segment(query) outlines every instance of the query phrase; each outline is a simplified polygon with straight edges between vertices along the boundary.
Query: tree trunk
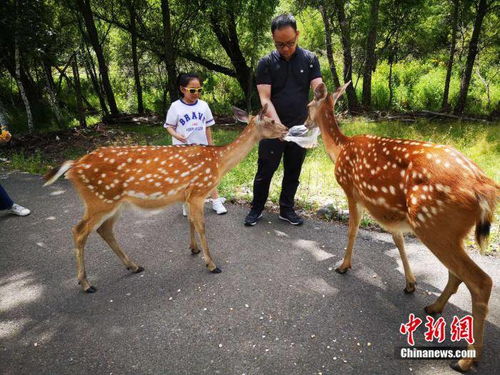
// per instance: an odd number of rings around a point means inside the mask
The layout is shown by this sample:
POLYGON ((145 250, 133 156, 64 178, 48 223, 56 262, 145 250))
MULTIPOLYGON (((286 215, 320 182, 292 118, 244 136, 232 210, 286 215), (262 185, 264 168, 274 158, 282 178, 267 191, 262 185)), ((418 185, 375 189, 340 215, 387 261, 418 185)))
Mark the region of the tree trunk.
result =
POLYGON ((98 38, 97 30, 94 23, 93 15, 90 4, 90 0, 76 0, 77 5, 84 20, 89 40, 96 54, 99 70, 102 80, 106 97, 107 99, 111 114, 116 115, 119 113, 110 81, 108 71, 108 67, 106 63, 101 45, 98 38))
POLYGON ((319 9, 323 19, 324 26, 325 32, 325 36, 326 52, 334 85, 336 87, 340 87, 340 83, 334 60, 333 53, 333 47, 331 35, 332 35, 332 31, 329 16, 326 11, 324 6, 320 6, 319 9))
POLYGON ((210 14, 210 21, 211 27, 215 34, 219 42, 224 49, 235 69, 236 74, 236 78, 247 100, 251 100, 252 93, 255 85, 255 78, 252 69, 247 65, 246 60, 241 50, 234 20, 236 17, 232 9, 223 9, 220 14, 210 14), (226 25, 223 29, 222 25, 226 25))
POLYGON ((56 118, 58 128, 61 129, 63 128, 62 123, 62 117, 58 103, 56 95, 54 91, 54 87, 55 83, 54 83, 50 64, 48 62, 46 59, 42 58, 44 60, 42 61, 44 77, 46 85, 45 91, 46 91, 52 111, 56 118))
POLYGON ((128 5, 129 5, 130 25, 131 41, 132 55, 133 64, 134 78, 136 88, 137 100, 138 107, 137 108, 139 114, 143 114, 144 110, 142 92, 142 88, 141 84, 138 64, 137 43, 136 15, 136 10, 134 1, 130 1, 128 5))
POLYGON ((446 75, 443 95, 442 106, 441 110, 444 112, 448 112, 450 108, 449 107, 448 99, 449 95, 449 89, 454 58, 456 46, 456 39, 458 27, 458 16, 460 0, 453 0, 452 28, 451 29, 451 40, 449 58, 447 64, 447 71, 446 75))
MULTIPOLYGON (((341 38, 343 47, 344 65, 344 75, 343 73, 344 83, 352 80, 352 67, 353 69, 351 50, 350 27, 349 22, 346 17, 344 9, 344 2, 341 0, 335 0, 334 4, 336 8, 339 23, 341 32, 341 38)), ((358 112, 360 108, 353 85, 352 84, 347 87, 346 92, 347 95, 349 112, 358 112)))
POLYGON ((99 81, 95 69, 94 63, 89 50, 87 48, 83 58, 85 69, 88 75, 91 79, 92 85, 96 94, 98 95, 99 102, 104 116, 109 116, 109 111, 107 107, 106 101, 99 81))
POLYGON ((78 112, 78 117, 80 126, 86 127, 86 120, 83 106, 82 101, 82 97, 80 80, 79 71, 78 65, 77 54, 75 54, 73 59, 72 66, 74 82, 76 96, 76 100, 78 112))
POLYGON ((376 59, 375 50, 377 35, 378 17, 380 0, 371 0, 370 15, 371 15, 366 47, 366 57, 363 76, 362 104, 366 110, 371 110, 371 88, 372 74, 375 70, 376 59))
POLYGON ((7 116, 7 112, 1 100, 0 101, 0 127, 5 127, 3 128, 8 129, 8 124, 9 124, 7 116))
POLYGON ((390 68, 388 77, 389 97, 389 108, 392 108, 393 102, 394 92, 393 87, 393 83, 392 76, 393 68, 394 56, 393 51, 391 51, 389 57, 389 64, 390 68))
POLYGON ((19 89, 20 94, 22 98, 26 111, 27 116, 28 128, 29 133, 32 133, 34 128, 32 114, 30 104, 27 96, 25 90, 24 86, 21 80, 21 74, 19 50, 17 37, 16 36, 15 45, 15 66, 16 78, 19 89))
POLYGON ((478 51, 479 38, 483 21, 488 9, 486 0, 479 0, 479 3, 475 20, 474 28, 469 45, 468 53, 465 70, 462 76, 459 96, 457 104, 454 110, 454 114, 462 114, 465 108, 468 90, 470 83, 474 62, 478 51))
POLYGON ((174 48, 173 44, 171 24, 170 15, 170 8, 168 0, 161 0, 161 4, 162 12, 164 41, 165 61, 167 73, 168 85, 168 90, 170 98, 171 103, 178 99, 178 90, 176 82, 177 81, 176 64, 176 57, 174 48))

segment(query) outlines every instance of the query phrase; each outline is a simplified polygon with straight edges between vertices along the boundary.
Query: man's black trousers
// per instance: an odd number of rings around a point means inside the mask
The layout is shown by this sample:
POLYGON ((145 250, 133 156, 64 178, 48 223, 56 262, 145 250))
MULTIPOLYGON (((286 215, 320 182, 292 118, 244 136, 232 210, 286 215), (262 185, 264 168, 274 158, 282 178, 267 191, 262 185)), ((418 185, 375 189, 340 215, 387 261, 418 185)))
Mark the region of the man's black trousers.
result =
POLYGON ((302 165, 306 155, 306 150, 295 143, 282 141, 275 139, 266 139, 259 142, 258 161, 258 169, 254 180, 252 208, 258 210, 263 209, 268 197, 271 180, 283 156, 284 169, 284 173, 280 198, 280 210, 285 211, 293 209, 294 205, 294 199, 299 183, 299 178, 301 171, 302 165))

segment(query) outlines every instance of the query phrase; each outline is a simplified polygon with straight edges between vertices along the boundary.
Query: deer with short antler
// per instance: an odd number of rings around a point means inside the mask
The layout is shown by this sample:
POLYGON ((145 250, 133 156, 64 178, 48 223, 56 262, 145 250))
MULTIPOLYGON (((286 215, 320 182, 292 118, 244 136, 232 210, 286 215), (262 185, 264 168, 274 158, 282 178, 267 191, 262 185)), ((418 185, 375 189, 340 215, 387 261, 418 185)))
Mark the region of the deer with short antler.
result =
POLYGON ((341 132, 334 114, 335 103, 345 90, 349 82, 333 94, 327 94, 326 86, 322 83, 315 89, 314 100, 308 105, 309 115, 305 125, 309 128, 319 127, 327 153, 335 164, 335 177, 347 196, 349 211, 348 244, 342 264, 336 270, 343 274, 350 268, 353 248, 363 209, 367 210, 379 224, 390 232, 400 253, 406 278, 405 293, 412 293, 415 289, 415 279, 405 254, 403 232, 413 232, 449 270, 448 282, 441 296, 432 304, 424 308, 428 314, 441 313, 451 295, 455 293, 463 281, 472 295, 473 333, 475 341, 468 349, 476 349, 476 358, 463 358, 451 365, 457 371, 467 371, 478 361, 482 351, 484 326, 493 280, 469 257, 464 248, 463 240, 474 226, 477 240, 481 250, 485 250, 500 186, 488 178, 478 166, 452 147, 414 140, 394 139, 369 135, 346 136, 341 132))
POLYGON ((85 292, 92 293, 97 290, 87 280, 84 261, 84 247, 90 233, 95 229, 121 260, 128 269, 136 273, 143 271, 143 267, 136 264, 122 251, 113 234, 113 227, 122 209, 130 205, 145 209, 160 209, 175 202, 186 202, 188 206, 190 229, 190 248, 193 255, 200 252, 195 236, 196 231, 199 236, 206 266, 213 273, 221 272, 212 259, 205 235, 205 226, 203 206, 205 199, 218 184, 223 176, 246 156, 257 142, 265 138, 283 138, 288 130, 284 125, 264 116, 266 105, 257 116, 249 116, 242 110, 234 108, 234 113, 237 119, 248 124, 240 135, 230 144, 223 146, 190 145, 186 146, 116 146, 100 148, 74 161, 67 161, 51 171, 45 177, 47 186, 64 174, 73 184, 83 201, 85 208, 84 218, 73 228, 76 251, 78 278, 79 283, 85 292))

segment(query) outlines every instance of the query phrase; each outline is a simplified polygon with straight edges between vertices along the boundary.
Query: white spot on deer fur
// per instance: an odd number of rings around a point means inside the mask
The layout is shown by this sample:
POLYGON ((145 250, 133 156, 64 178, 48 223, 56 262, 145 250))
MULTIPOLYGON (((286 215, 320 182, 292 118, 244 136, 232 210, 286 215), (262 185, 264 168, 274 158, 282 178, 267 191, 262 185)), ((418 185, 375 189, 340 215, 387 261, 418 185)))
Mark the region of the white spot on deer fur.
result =
POLYGON ((388 189, 384 186, 382 186, 381 189, 382 192, 387 193, 388 193, 388 189))
POLYGON ((391 193, 391 194, 396 195, 396 188, 395 190, 394 186, 390 185, 389 188, 389 189, 391 193))
POLYGON ((449 162, 445 162, 444 165, 447 169, 448 168, 450 167, 450 163, 449 162))
POLYGON ((440 159, 436 159, 435 162, 436 164, 440 164, 441 162, 441 160, 440 159))
POLYGON ((420 212, 419 214, 418 212, 417 217, 420 221, 424 223, 425 222, 425 218, 420 212))
POLYGON ((101 176, 103 178, 107 177, 106 176, 106 173, 102 173, 101 176))
POLYGON ((411 199, 411 203, 413 204, 417 204, 418 200, 414 195, 411 199))
POLYGON ((430 208, 433 214, 437 214, 438 212, 439 211, 435 208, 437 207, 431 206, 430 208))
POLYGON ((190 174, 190 171, 187 171, 185 172, 180 175, 181 177, 185 177, 190 174))
POLYGON ((427 198, 425 194, 421 194, 420 196, 422 200, 425 200, 427 198))

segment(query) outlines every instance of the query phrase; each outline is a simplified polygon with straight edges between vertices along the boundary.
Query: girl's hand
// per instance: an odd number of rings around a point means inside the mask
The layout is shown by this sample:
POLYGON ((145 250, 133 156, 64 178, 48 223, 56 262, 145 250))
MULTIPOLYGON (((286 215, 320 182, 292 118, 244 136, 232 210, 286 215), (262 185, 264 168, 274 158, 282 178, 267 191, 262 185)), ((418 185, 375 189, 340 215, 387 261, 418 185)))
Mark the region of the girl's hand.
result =
POLYGON ((176 139, 183 143, 187 143, 187 138, 177 133, 173 135, 176 139))

